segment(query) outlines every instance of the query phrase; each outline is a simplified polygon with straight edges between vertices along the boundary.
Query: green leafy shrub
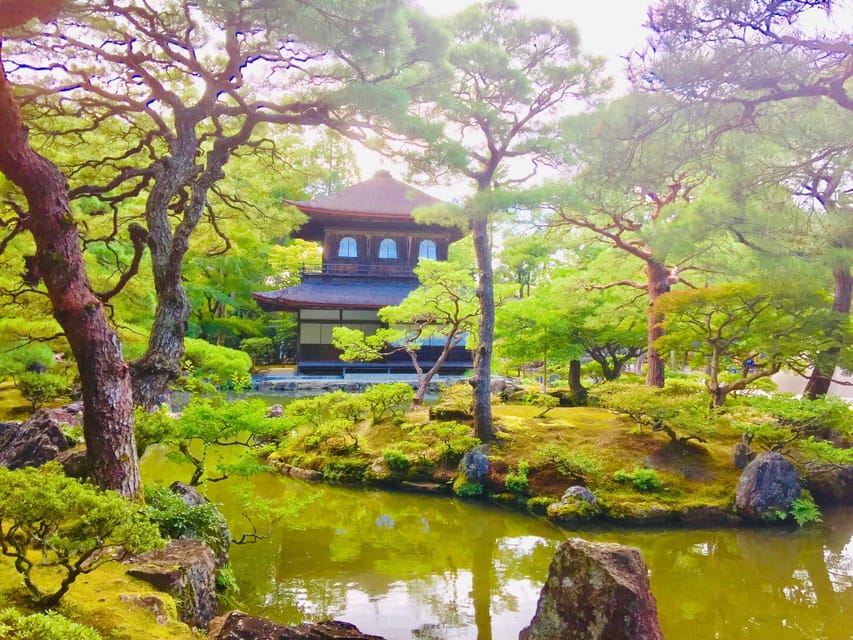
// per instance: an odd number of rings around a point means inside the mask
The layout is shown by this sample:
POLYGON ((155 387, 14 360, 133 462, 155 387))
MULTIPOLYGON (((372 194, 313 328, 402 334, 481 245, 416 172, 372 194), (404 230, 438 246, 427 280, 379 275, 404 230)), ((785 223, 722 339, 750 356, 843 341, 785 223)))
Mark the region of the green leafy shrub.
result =
POLYGON ((207 459, 212 448, 228 446, 243 446, 247 454, 242 460, 229 465, 221 464, 217 466, 221 479, 231 474, 247 475, 265 469, 249 449, 260 438, 279 437, 291 427, 291 422, 283 418, 266 418, 268 408, 264 402, 256 399, 227 402, 222 398, 193 398, 171 425, 164 441, 174 449, 167 455, 175 462, 192 464, 194 471, 189 483, 194 486, 199 484, 207 472, 207 459))
POLYGON ((212 344, 200 339, 185 338, 185 356, 183 366, 186 377, 193 378, 200 383, 205 379, 215 382, 214 387, 223 381, 228 381, 235 377, 245 376, 251 376, 252 362, 248 354, 242 351, 212 344))
POLYGON ((277 358, 278 354, 274 343, 272 339, 268 337, 258 337, 254 338, 247 338, 240 341, 239 346, 241 350, 247 353, 250 357, 254 366, 258 364, 268 364, 274 362, 277 358))
POLYGON ((815 462, 839 465, 853 465, 853 448, 839 448, 834 446, 831 442, 824 440, 817 440, 813 437, 809 437, 808 439, 800 442, 799 447, 807 462, 815 462))
POLYGON ((31 368, 35 368, 45 371, 52 369, 56 364, 53 351, 48 344, 38 343, 25 344, 20 342, 11 349, 5 347, 0 354, 0 380, 7 379, 12 379, 31 368))
POLYGON ((653 430, 666 433, 674 443, 685 443, 690 440, 705 442, 707 438, 713 436, 717 432, 714 416, 709 412, 707 396, 700 383, 687 379, 668 380, 667 386, 661 389, 640 384, 627 384, 621 381, 607 383, 599 385, 590 390, 590 396, 600 406, 628 416, 636 425, 649 427, 653 430))
POLYGON ((14 384, 24 398, 29 402, 34 410, 69 394, 69 384, 64 376, 50 373, 38 373, 25 371, 16 375, 14 379, 14 384))
POLYGON ((167 442, 175 428, 176 419, 170 415, 167 406, 162 406, 156 411, 150 412, 140 407, 134 407, 134 432, 138 458, 142 456, 149 446, 167 442))
POLYGON ((14 556, 16 569, 21 575, 32 600, 42 607, 55 606, 79 575, 89 573, 111 560, 112 555, 101 551, 120 545, 132 553, 145 551, 162 544, 158 529, 137 507, 116 493, 101 491, 64 475, 60 465, 50 463, 38 469, 30 468, 13 471, 0 467, 0 547, 5 555, 14 556))
POLYGON ((376 422, 380 420, 387 414, 394 418, 400 417, 411 405, 414 398, 414 391, 408 383, 398 383, 373 385, 364 392, 363 397, 369 404, 372 421, 376 422))
POLYGON ((187 505, 179 496, 165 487, 155 486, 144 488, 145 501, 145 511, 150 521, 156 525, 163 538, 170 539, 185 537, 203 540, 218 556, 226 552, 230 540, 225 520, 212 503, 208 502, 197 505, 187 505))
POLYGON ((507 490, 511 491, 515 493, 522 494, 526 492, 528 488, 528 477, 529 467, 526 461, 520 461, 515 472, 508 473, 506 477, 505 483, 507 490))
POLYGON ((471 427, 454 421, 433 421, 420 425, 409 425, 407 431, 410 438, 438 449, 437 455, 446 464, 457 462, 467 452, 481 444, 478 438, 473 437, 471 427))
POLYGON ((801 527, 809 523, 817 523, 822 521, 820 509, 810 497, 801 497, 792 502, 790 510, 791 515, 797 523, 801 527))
POLYGON ((771 396, 759 396, 748 399, 749 405, 760 411, 772 415, 780 425, 804 438, 828 430, 833 430, 846 435, 853 434, 853 411, 845 401, 837 396, 826 396, 813 400, 797 398, 789 394, 778 393, 771 396))
POLYGON ((550 410, 559 406, 560 402, 559 398, 552 395, 532 391, 525 394, 521 400, 526 404, 544 409, 534 417, 540 418, 545 416, 550 410))
POLYGON ((453 484, 453 490, 455 494, 461 497, 473 497, 483 495, 483 485, 479 482, 469 480, 463 475, 457 477, 453 484))
POLYGON ((102 640, 102 636, 94 629, 71 621, 58 613, 51 611, 27 615, 10 608, 0 611, 0 638, 7 640, 102 640))
POLYGON ((411 468, 412 462, 404 453, 397 449, 389 449, 391 448, 382 450, 383 458, 390 470, 399 473, 405 473, 411 468))
POLYGON ((601 471, 602 463, 598 457, 579 450, 571 450, 564 446, 553 444, 547 444, 536 451, 533 458, 533 466, 539 468, 553 466, 562 476, 584 478, 589 475, 593 475, 601 471))
POLYGON ((643 468, 637 467, 630 473, 620 469, 615 472, 613 477, 618 482, 625 483, 629 483, 637 490, 643 492, 652 492, 661 488, 663 484, 657 472, 653 469, 643 468))

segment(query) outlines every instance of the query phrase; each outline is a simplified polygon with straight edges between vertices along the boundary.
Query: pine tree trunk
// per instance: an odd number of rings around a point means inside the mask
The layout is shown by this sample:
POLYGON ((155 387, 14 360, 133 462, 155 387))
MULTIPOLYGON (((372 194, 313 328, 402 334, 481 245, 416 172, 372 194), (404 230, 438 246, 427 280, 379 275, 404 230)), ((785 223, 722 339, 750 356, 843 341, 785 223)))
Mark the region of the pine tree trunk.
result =
POLYGON ((473 233, 473 239, 479 275, 477 296, 480 304, 480 315, 478 329, 478 345, 475 357, 473 382, 474 392, 474 409, 475 433, 482 442, 487 442, 493 439, 491 400, 490 390, 491 382, 491 368, 494 333, 495 305, 488 220, 484 218, 474 218, 471 224, 473 233))
POLYGON ((581 377, 581 361, 578 359, 572 359, 569 363, 569 371, 568 382, 571 393, 575 396, 581 395, 586 393, 586 388, 582 386, 581 377))
POLYGON ((30 209, 25 228, 30 231, 36 244, 36 265, 47 289, 54 316, 63 329, 78 366, 84 404, 83 427, 92 479, 100 487, 114 490, 130 498, 140 498, 141 487, 133 430, 133 411, 129 370, 123 359, 118 338, 106 319, 102 304, 92 291, 79 244, 77 227, 69 208, 67 180, 57 167, 30 148, 27 132, 0 60, 0 128, 4 138, 0 147, 0 170, 23 191, 30 209))
MULTIPOLYGON (((812 399, 826 395, 830 387, 836 366, 840 356, 840 350, 837 346, 817 354, 814 366, 804 391, 805 396, 812 399)), ((851 305, 851 298, 853 294, 853 277, 851 277, 850 266, 846 264, 833 270, 834 284, 834 296, 832 310, 837 314, 842 314, 845 318, 850 315, 851 305)))
POLYGON ((647 314, 647 336, 648 344, 646 385, 656 387, 663 387, 665 366, 664 362, 653 343, 659 338, 663 336, 664 332, 660 324, 665 319, 663 315, 655 311, 654 304, 660 296, 669 291, 670 287, 667 281, 668 271, 665 266, 653 260, 648 260, 647 265, 647 283, 649 302, 647 314))

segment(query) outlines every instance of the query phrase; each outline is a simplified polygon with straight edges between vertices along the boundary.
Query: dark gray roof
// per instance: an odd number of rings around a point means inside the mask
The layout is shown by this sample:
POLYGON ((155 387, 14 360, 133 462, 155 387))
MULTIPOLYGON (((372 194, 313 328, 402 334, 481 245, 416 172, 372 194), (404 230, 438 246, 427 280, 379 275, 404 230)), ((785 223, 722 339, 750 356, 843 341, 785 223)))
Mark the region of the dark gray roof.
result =
POLYGON ((330 195, 307 201, 289 201, 305 213, 323 213, 343 215, 373 215, 403 217, 410 217, 413 210, 418 207, 436 204, 442 201, 393 178, 388 171, 380 170, 371 178, 330 195))
POLYGON ((398 304, 419 285, 414 279, 402 281, 360 281, 352 282, 326 281, 306 282, 296 286, 269 292, 256 292, 251 294, 260 307, 267 311, 294 311, 299 309, 322 308, 361 309, 377 309, 387 306, 398 304))

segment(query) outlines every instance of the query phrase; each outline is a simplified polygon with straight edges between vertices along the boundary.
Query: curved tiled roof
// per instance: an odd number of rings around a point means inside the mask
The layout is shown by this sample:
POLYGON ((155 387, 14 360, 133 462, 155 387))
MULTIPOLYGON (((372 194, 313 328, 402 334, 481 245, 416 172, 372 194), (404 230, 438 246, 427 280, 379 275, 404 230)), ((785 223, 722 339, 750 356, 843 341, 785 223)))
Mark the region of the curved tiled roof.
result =
POLYGON ((419 190, 393 178, 388 171, 380 170, 371 178, 330 195, 307 201, 287 201, 306 213, 320 213, 350 217, 354 215, 387 216, 408 218, 416 207, 438 204, 441 201, 419 190))
POLYGON ((412 291, 419 285, 415 279, 404 281, 375 281, 331 282, 327 281, 307 282, 291 287, 274 291, 251 293, 259 306, 266 311, 292 311, 307 308, 377 309, 387 306, 399 304, 412 291))

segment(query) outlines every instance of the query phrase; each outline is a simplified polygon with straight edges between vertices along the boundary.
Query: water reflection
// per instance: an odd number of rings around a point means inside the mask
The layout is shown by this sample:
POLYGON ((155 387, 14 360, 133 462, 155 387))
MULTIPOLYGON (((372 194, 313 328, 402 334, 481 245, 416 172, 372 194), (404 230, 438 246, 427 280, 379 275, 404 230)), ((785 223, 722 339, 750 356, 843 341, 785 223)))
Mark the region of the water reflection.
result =
MULTIPOLYGON (((241 609, 288 623, 311 619, 337 618, 353 622, 365 631, 392 639, 513 640, 531 618, 556 545, 572 534, 515 512, 445 498, 310 485, 269 475, 252 479, 253 493, 276 499, 316 498, 295 521, 278 525, 268 540, 233 549, 232 559, 241 589, 241 609)), ((582 532, 583 537, 640 546, 648 565, 664 633, 668 639, 853 640, 853 508, 843 508, 824 515, 824 525, 802 530, 599 530, 582 532)), ((232 498, 224 485, 208 487, 232 522, 240 522, 232 498)))

